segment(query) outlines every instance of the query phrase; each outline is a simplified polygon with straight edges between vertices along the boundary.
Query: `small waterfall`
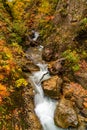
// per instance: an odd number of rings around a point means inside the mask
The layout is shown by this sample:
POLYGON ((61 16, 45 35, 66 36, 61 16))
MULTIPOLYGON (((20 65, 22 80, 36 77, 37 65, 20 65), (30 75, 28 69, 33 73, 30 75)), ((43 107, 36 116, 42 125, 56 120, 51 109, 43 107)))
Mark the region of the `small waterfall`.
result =
POLYGON ((32 31, 34 34, 34 38, 31 40, 36 41, 39 36, 39 33, 33 30, 32 31))
MULTIPOLYGON (((43 62, 40 63, 37 58, 37 66, 39 66, 40 70, 41 71, 35 72, 30 76, 30 80, 33 86, 36 93, 34 98, 35 108, 35 112, 38 117, 39 118, 44 130, 66 130, 61 128, 60 128, 55 125, 54 122, 54 118, 53 120, 54 116, 54 112, 56 107, 56 103, 57 103, 55 100, 51 99, 50 98, 45 96, 41 85, 41 82, 45 80, 50 78, 50 76, 48 70, 47 65, 43 62)), ((38 49, 38 51, 41 51, 41 49, 38 49)))

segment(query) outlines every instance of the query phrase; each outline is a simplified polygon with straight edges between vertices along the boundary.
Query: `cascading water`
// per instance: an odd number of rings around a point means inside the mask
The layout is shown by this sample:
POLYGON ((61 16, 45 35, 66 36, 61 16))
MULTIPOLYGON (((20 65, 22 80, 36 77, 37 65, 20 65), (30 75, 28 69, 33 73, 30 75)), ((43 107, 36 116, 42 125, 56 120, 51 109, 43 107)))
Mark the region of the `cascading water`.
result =
POLYGON ((41 82, 45 80, 50 78, 49 71, 48 73, 47 65, 43 62, 45 61, 42 61, 40 53, 41 53, 42 47, 43 46, 38 47, 36 47, 38 48, 34 50, 34 53, 31 47, 30 49, 29 49, 27 53, 29 52, 30 54, 30 56, 33 61, 33 62, 37 64, 38 67, 39 65, 40 71, 36 72, 35 72, 29 77, 32 85, 34 87, 35 93, 36 93, 34 98, 35 108, 35 112, 38 117, 40 120, 44 130, 66 130, 61 128, 60 128, 55 125, 54 122, 54 112, 56 107, 56 103, 57 103, 55 100, 51 99, 50 98, 45 96, 43 90, 41 86, 41 82))

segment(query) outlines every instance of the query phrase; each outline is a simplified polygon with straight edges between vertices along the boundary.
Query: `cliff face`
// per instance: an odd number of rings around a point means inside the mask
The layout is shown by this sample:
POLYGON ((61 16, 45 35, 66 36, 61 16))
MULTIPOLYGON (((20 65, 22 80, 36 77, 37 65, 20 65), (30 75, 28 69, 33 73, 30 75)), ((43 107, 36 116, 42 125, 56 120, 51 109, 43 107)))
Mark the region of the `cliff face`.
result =
MULTIPOLYGON (((43 43, 45 44, 45 45, 42 57, 47 61, 54 60, 60 58, 64 58, 68 60, 65 60, 65 69, 68 69, 69 72, 70 70, 72 74, 76 71, 80 69, 80 64, 84 59, 86 62, 87 58, 87 48, 86 50, 87 44, 87 17, 86 13, 87 9, 87 2, 84 0, 85 1, 79 0, 80 1, 71 0, 73 1, 65 0, 59 0, 58 2, 53 16, 55 17, 50 21, 53 23, 53 27, 54 31, 52 30, 51 34, 45 39, 43 43)), ((57 67, 53 68, 56 69, 56 68, 57 67)), ((53 67, 56 65, 52 66, 53 67)))
MULTIPOLYGON (((59 46, 59 51, 63 51, 69 48, 76 47, 77 47, 76 44, 77 46, 76 36, 77 38, 81 30, 79 30, 83 28, 81 24, 87 16, 86 13, 87 8, 87 4, 86 1, 78 0, 80 1, 71 0, 73 1, 66 0, 68 1, 60 0, 59 1, 57 5, 56 10, 54 14, 54 16, 53 23, 56 29, 55 33, 51 33, 53 34, 46 40, 49 40, 49 42, 57 42, 57 43, 59 46)), ((81 48, 81 45, 78 46, 81 48)), ((79 39, 82 40, 82 39, 83 38, 79 39)))

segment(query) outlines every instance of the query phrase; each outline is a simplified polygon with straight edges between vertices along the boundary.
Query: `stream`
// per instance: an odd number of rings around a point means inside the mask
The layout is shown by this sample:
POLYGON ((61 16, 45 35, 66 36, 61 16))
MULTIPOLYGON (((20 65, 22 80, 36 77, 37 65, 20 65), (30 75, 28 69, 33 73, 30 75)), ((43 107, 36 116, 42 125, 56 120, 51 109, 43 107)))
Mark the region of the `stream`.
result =
POLYGON ((45 96, 41 85, 41 82, 50 78, 49 72, 47 67, 47 63, 46 65, 45 63, 42 59, 41 57, 41 53, 43 48, 43 46, 39 46, 35 48, 32 48, 32 47, 28 49, 27 53, 30 57, 34 64, 36 64, 40 69, 40 71, 34 72, 32 74, 29 78, 30 81, 34 89, 35 93, 34 102, 35 106, 35 110, 34 108, 36 114, 38 117, 41 123, 44 130, 65 130, 67 129, 63 129, 56 126, 54 122, 54 112, 56 107, 57 101, 45 96))

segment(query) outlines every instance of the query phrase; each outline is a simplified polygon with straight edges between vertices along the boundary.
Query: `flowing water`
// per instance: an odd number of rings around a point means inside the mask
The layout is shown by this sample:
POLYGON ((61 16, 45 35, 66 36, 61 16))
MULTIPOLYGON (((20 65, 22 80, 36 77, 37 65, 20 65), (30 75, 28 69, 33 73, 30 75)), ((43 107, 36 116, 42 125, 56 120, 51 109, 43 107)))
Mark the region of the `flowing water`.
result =
POLYGON ((38 66, 39 66, 40 70, 41 71, 35 72, 30 76, 30 80, 33 87, 34 87, 35 93, 36 93, 34 98, 35 108, 35 112, 38 117, 39 118, 44 130, 64 130, 66 129, 62 129, 58 127, 54 124, 54 112, 56 107, 57 101, 54 100, 50 98, 45 96, 43 90, 41 86, 41 82, 45 80, 50 78, 49 72, 48 71, 47 66, 41 58, 41 52, 43 47, 41 46, 40 46, 36 48, 35 49, 31 48, 26 52, 29 53, 30 56, 34 63, 38 66))

